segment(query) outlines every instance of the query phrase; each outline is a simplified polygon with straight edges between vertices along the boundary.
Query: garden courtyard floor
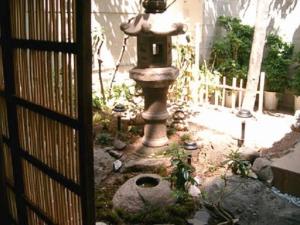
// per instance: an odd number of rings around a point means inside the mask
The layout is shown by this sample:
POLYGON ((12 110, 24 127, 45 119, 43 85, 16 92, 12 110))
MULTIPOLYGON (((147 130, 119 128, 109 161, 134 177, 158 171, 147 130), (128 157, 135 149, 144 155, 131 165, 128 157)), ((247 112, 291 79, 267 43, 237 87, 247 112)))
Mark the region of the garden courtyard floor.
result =
MULTIPOLYGON (((255 175, 250 178, 243 178, 234 174, 222 165, 232 150, 237 148, 237 140, 240 136, 241 126, 241 120, 230 109, 216 109, 212 106, 205 107, 190 107, 186 108, 189 131, 176 132, 170 136, 170 142, 180 142, 180 138, 187 133, 195 139, 201 147, 198 159, 192 163, 195 168, 194 176, 200 180, 200 188, 202 192, 211 197, 212 201, 219 200, 219 194, 223 189, 227 194, 221 200, 222 206, 239 218, 239 225, 300 225, 300 207, 294 204, 287 199, 280 197, 266 180, 257 179, 255 175), (224 174, 227 179, 224 183, 224 174)), ((95 146, 95 167, 97 219, 108 224, 123 224, 114 222, 109 213, 112 209, 112 198, 118 187, 131 177, 141 173, 158 173, 165 176, 171 168, 170 159, 150 149, 143 147, 141 143, 141 138, 136 138, 135 142, 130 144, 117 156, 110 155, 111 146, 95 146), (113 171, 113 164, 118 158, 122 163, 122 167, 118 172, 113 171)), ((245 146, 252 151, 258 152, 259 156, 272 161, 287 154, 296 147, 300 148, 300 133, 292 132, 290 128, 294 117, 290 114, 268 112, 262 114, 254 113, 254 118, 246 119, 246 135, 245 146)), ((206 225, 206 213, 200 208, 185 224, 206 225)))

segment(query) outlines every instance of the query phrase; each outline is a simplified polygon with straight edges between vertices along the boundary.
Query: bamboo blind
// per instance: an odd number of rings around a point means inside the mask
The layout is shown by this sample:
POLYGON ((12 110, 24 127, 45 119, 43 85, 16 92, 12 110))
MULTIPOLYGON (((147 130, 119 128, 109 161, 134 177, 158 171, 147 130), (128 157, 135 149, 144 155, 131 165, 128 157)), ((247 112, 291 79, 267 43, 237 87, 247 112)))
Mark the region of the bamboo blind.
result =
MULTIPOLYGON (((82 224, 80 199, 78 196, 59 184, 44 174, 29 163, 24 160, 23 165, 25 185, 25 193, 28 199, 33 202, 41 209, 51 218, 53 219, 54 223, 65 225, 78 225, 82 224)), ((33 225, 39 223, 29 223, 33 225)))
POLYGON ((20 146, 31 155, 35 157, 58 172, 77 183, 79 182, 79 168, 78 161, 79 163, 78 139, 78 135, 76 131, 69 127, 26 109, 18 107, 17 111, 18 115, 19 129, 19 134, 20 146))
POLYGON ((14 184, 13 171, 12 164, 12 160, 11 151, 7 145, 5 144, 3 144, 3 148, 4 162, 4 170, 6 179, 12 184, 14 184))
POLYGON ((28 216, 28 220, 29 224, 36 225, 49 225, 46 223, 38 217, 39 216, 35 214, 32 210, 28 209, 27 210, 28 216))
POLYGON ((12 36, 15 38, 21 39, 40 40, 47 41, 70 42, 74 42, 76 37, 75 32, 75 13, 75 0, 38 0, 40 1, 32 0, 11 0, 11 6, 12 36))
POLYGON ((15 68, 16 90, 17 96, 45 107, 68 116, 75 118, 77 117, 77 90, 76 86, 77 80, 75 64, 75 56, 72 54, 66 54, 54 52, 48 52, 29 50, 18 49, 14 52, 15 60, 15 68))
POLYGON ((5 100, 4 98, 0 97, 0 134, 1 134, 8 138, 9 136, 7 115, 7 109, 6 105, 5 100))
POLYGON ((0 46, 0 90, 4 90, 4 83, 3 68, 2 53, 2 48, 0 46))
MULTIPOLYGON (((26 222, 30 225, 44 225, 49 220, 58 225, 74 225, 91 224, 89 214, 84 206, 88 206, 85 191, 89 189, 85 185, 87 179, 80 179, 80 174, 86 174, 86 169, 81 159, 86 157, 82 151, 85 140, 82 135, 82 131, 86 126, 82 126, 83 116, 89 113, 78 109, 78 105, 84 105, 77 101, 88 95, 83 88, 80 92, 77 90, 79 74, 82 74, 82 68, 89 68, 82 65, 78 70, 77 65, 90 61, 81 59, 85 51, 78 52, 78 49, 83 49, 83 40, 76 41, 76 30, 84 30, 81 22, 79 29, 76 29, 76 13, 83 13, 89 10, 77 10, 85 7, 76 8, 76 4, 85 6, 83 1, 73 0, 7 0, 9 6, 8 15, 11 33, 6 28, 4 31, 12 46, 1 46, 5 51, 0 48, 0 91, 6 95, 0 98, 0 132, 8 141, 3 148, 4 166, 6 179, 14 188, 7 187, 7 195, 10 213, 17 223, 26 222), (5 91, 3 69, 2 54, 12 55, 12 59, 5 60, 5 71, 12 71, 14 74, 5 74, 10 88, 5 91), (16 112, 7 115, 7 108, 11 111, 16 112), (15 167, 21 167, 20 171, 14 171, 15 167), (10 97, 14 101, 7 101, 6 96, 10 97), (74 184, 78 189, 73 190, 74 184), (21 175, 19 180, 16 174, 21 175), (8 127, 12 133, 9 135, 8 127)), ((7 28, 2 23, 2 27, 7 28)), ((89 107, 81 107, 85 109, 89 107)))
POLYGON ((9 212, 13 219, 17 222, 18 222, 17 214, 16 199, 14 192, 10 189, 8 187, 7 192, 7 197, 9 204, 9 212))

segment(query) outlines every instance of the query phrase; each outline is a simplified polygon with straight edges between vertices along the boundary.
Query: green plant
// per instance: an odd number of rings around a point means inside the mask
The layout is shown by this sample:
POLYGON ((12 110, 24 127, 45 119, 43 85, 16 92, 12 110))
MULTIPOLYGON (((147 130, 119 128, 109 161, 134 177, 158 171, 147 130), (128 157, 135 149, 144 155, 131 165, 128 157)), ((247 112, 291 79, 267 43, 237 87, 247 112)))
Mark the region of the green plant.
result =
POLYGON ((101 133, 100 133, 96 136, 95 143, 99 145, 111 145, 113 141, 113 137, 108 133, 103 133, 105 132, 101 133))
POLYGON ((230 153, 227 157, 227 160, 222 163, 224 164, 228 164, 228 166, 232 171, 233 173, 238 174, 239 174, 244 177, 247 177, 249 174, 251 166, 251 164, 249 161, 245 160, 242 159, 240 154, 239 149, 232 149, 230 153))
POLYGON ((293 45, 287 43, 282 40, 282 38, 275 34, 269 34, 267 38, 266 49, 266 56, 263 60, 262 68, 266 73, 266 89, 269 91, 283 93, 288 86, 288 69, 292 62, 293 45))
POLYGON ((243 25, 240 19, 224 16, 218 17, 218 23, 225 31, 225 35, 218 39, 213 43, 210 62, 213 69, 215 69, 227 78, 228 83, 231 85, 233 78, 238 78, 245 79, 247 75, 253 37, 254 28, 247 25, 243 25))
POLYGON ((175 188, 175 189, 174 193, 178 200, 182 199, 185 196, 186 190, 187 185, 196 183, 192 175, 194 171, 193 167, 187 163, 187 155, 185 151, 177 144, 173 143, 166 152, 167 155, 171 156, 171 161, 173 168, 173 169, 169 178, 168 178, 170 181, 173 188, 175 188))
POLYGON ((191 88, 191 84, 195 79, 192 72, 193 66, 195 62, 195 54, 193 46, 192 47, 190 43, 191 41, 189 37, 190 36, 186 36, 186 44, 181 44, 173 45, 174 61, 174 63, 179 70, 179 75, 174 83, 171 87, 171 91, 169 93, 169 99, 174 102, 179 100, 183 101, 190 100, 192 91, 191 88))
POLYGON ((187 133, 183 134, 180 138, 180 140, 182 143, 186 141, 191 141, 192 138, 190 133, 187 133))
POLYGON ((300 70, 298 71, 297 72, 292 79, 291 83, 291 87, 293 91, 296 96, 300 96, 300 70))

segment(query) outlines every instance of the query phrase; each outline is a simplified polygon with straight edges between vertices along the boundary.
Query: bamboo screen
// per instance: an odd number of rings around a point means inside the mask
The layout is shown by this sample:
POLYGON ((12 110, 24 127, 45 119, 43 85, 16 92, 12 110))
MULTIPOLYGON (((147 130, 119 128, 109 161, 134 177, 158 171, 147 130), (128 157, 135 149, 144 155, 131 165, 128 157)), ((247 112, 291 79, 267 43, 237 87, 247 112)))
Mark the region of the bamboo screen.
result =
POLYGON ((91 60, 86 53, 90 53, 90 37, 83 38, 90 32, 90 6, 90 2, 83 0, 3 0, 1 7, 5 7, 9 11, 1 10, 8 18, 1 25, 1 30, 11 45, 2 45, 0 49, 0 133, 3 137, 2 153, 4 160, 4 172, 7 185, 6 193, 10 220, 15 224, 26 225, 41 225, 45 224, 68 225, 92 225, 94 218, 93 203, 93 173, 91 122, 91 104, 87 104, 91 98, 91 78, 90 74, 91 60))

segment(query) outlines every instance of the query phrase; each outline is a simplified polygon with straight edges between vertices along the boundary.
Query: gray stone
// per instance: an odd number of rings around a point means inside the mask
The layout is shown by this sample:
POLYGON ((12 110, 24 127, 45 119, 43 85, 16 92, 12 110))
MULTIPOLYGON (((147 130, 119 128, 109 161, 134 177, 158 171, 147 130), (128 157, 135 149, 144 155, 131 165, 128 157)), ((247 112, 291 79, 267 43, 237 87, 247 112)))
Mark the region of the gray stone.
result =
POLYGON ((189 219, 188 221, 190 224, 197 225, 208 225, 209 220, 210 216, 206 209, 202 209, 198 211, 197 211, 193 219, 189 219))
POLYGON ((200 197, 201 192, 199 188, 195 185, 190 185, 188 189, 188 193, 193 197, 196 198, 200 197))
POLYGON ((151 205, 155 207, 162 207, 169 206, 175 204, 176 200, 172 193, 170 186, 170 183, 158 175, 152 174, 142 174, 130 179, 124 184, 120 187, 116 193, 113 198, 113 205, 114 209, 121 209, 128 213, 137 213, 144 209, 145 205, 151 205), (137 185, 137 181, 145 177, 157 181, 157 185, 152 187, 142 187, 137 185))
POLYGON ((240 155, 242 160, 246 160, 251 162, 252 163, 254 162, 256 158, 260 157, 260 153, 255 150, 255 149, 247 147, 242 147, 239 149, 240 155))
POLYGON ((295 112, 294 119, 294 120, 291 126, 291 128, 293 131, 300 132, 300 110, 298 110, 295 112))
POLYGON ((144 158, 136 160, 136 159, 128 161, 124 166, 122 172, 126 172, 130 171, 130 172, 134 171, 137 172, 141 172, 156 171, 154 170, 161 168, 159 167, 167 168, 171 167, 171 163, 169 159, 167 158, 154 159, 150 158, 144 158))
POLYGON ((113 164, 114 160, 110 155, 101 148, 99 147, 95 147, 94 150, 94 168, 95 180, 95 184, 97 185, 101 184, 101 182, 107 178, 110 173, 112 173, 113 164))
POLYGON ((107 152, 113 157, 117 159, 120 159, 123 155, 125 153, 121 152, 115 150, 111 150, 107 152))
MULTIPOLYGON (((291 225, 300 224, 300 212, 299 208, 286 200, 278 196, 271 191, 270 188, 258 180, 243 178, 239 176, 232 176, 227 178, 227 185, 225 191, 225 197, 220 202, 222 207, 233 214, 235 218, 239 218, 239 224, 242 225, 276 225, 291 225)), ((210 179, 210 182, 204 183, 206 184, 202 186, 211 200, 213 196, 214 203, 218 203, 223 187, 219 185, 219 179, 210 179), (213 184, 217 181, 217 185, 213 184), (218 188, 210 188, 213 186, 218 188)))
POLYGON ((102 222, 96 222, 96 225, 108 225, 106 223, 102 222))
POLYGON ((266 182, 271 183, 273 179, 273 175, 271 167, 271 161, 267 159, 263 158, 257 158, 254 162, 252 168, 253 172, 255 172, 259 179, 266 182))
POLYGON ((120 140, 116 138, 115 137, 113 145, 115 149, 120 150, 124 150, 122 149, 126 148, 127 144, 120 140))
POLYGON ((122 161, 118 160, 116 160, 113 164, 113 169, 115 172, 119 171, 123 164, 122 161))

